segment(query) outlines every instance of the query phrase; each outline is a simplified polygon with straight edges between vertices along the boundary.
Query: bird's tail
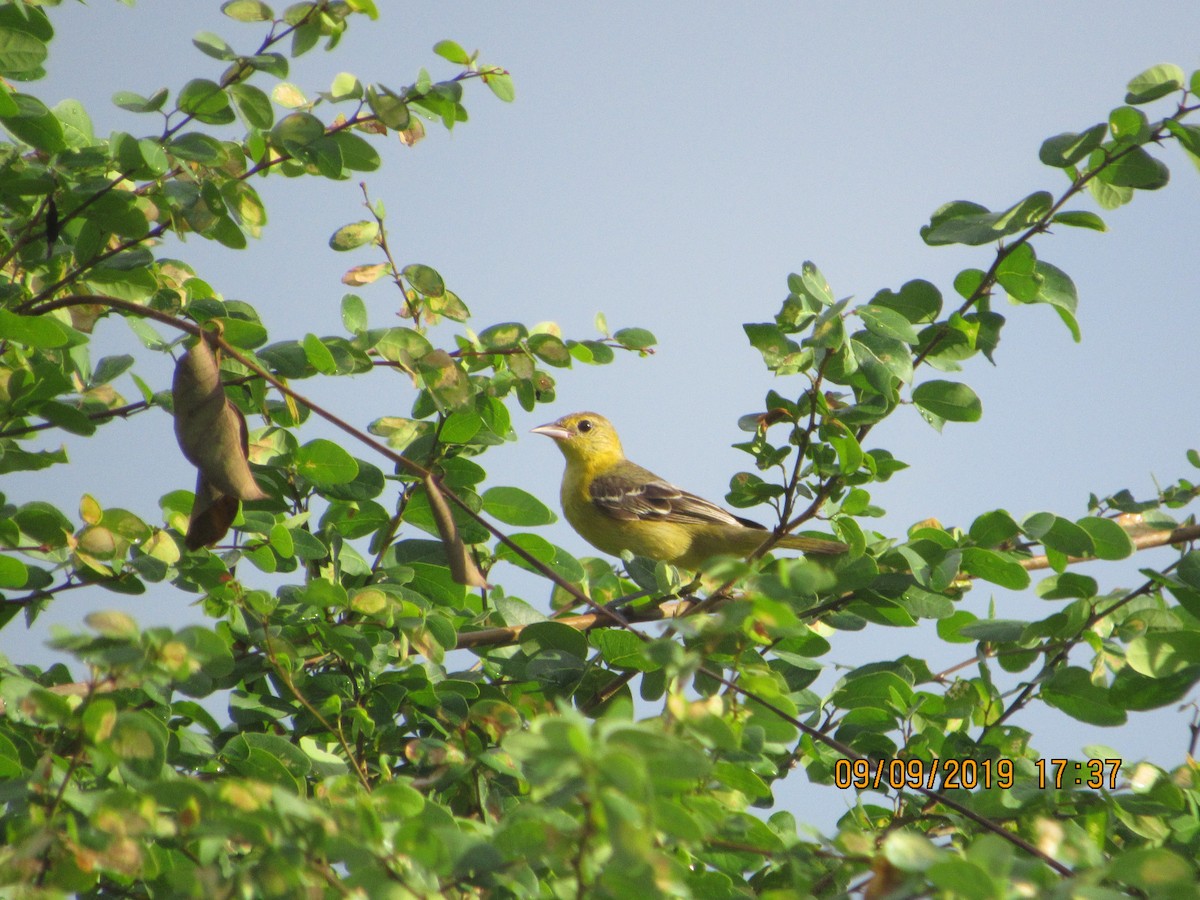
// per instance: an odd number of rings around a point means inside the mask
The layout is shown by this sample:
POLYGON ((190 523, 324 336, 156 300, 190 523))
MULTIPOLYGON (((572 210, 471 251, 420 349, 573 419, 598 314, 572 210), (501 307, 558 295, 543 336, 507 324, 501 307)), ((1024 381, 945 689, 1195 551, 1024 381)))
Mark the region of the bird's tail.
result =
POLYGON ((785 535, 776 546, 810 553, 827 554, 838 554, 846 552, 850 549, 848 545, 837 541, 793 535, 785 535))

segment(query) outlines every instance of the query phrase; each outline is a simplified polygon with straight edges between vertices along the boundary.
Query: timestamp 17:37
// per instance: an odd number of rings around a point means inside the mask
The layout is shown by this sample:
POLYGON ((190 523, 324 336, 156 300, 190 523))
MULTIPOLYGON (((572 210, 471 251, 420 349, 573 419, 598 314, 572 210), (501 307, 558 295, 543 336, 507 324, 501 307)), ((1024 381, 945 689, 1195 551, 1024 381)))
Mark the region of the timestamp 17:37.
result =
POLYGON ((1078 761, 1061 758, 1034 760, 1039 789, 1051 787, 1058 789, 1077 787, 1085 787, 1093 789, 1100 789, 1107 786, 1111 790, 1116 790, 1117 776, 1122 764, 1122 759, 1090 759, 1078 761))

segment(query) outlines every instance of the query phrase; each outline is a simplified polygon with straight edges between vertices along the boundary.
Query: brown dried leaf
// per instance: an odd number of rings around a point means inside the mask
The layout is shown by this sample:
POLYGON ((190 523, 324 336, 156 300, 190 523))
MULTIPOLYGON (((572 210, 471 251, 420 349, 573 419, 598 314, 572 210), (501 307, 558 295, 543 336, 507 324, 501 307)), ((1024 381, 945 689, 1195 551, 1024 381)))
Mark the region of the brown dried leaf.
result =
POLYGON ((351 286, 360 286, 370 284, 386 274, 388 266, 386 263, 376 263, 356 266, 347 271, 342 278, 342 283, 351 286))
POLYGON ((68 312, 72 325, 75 329, 88 334, 92 333, 95 323, 109 309, 99 304, 87 304, 69 307, 68 312))
POLYGON ((411 117, 409 126, 405 129, 396 132, 402 143, 410 147, 414 145, 425 137, 425 129, 423 124, 417 117, 411 117))

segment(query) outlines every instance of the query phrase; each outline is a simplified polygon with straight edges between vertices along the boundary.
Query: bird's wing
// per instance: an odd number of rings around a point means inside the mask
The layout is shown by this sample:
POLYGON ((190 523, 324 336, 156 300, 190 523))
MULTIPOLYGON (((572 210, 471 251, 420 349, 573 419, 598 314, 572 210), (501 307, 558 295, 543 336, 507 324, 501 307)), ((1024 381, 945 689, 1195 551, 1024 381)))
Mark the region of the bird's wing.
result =
POLYGON ((696 524, 711 524, 734 525, 759 529, 764 527, 753 521, 734 516, 726 510, 694 494, 687 492, 641 468, 629 464, 629 468, 614 474, 599 476, 593 479, 590 491, 593 504, 612 518, 624 521, 657 521, 696 524))

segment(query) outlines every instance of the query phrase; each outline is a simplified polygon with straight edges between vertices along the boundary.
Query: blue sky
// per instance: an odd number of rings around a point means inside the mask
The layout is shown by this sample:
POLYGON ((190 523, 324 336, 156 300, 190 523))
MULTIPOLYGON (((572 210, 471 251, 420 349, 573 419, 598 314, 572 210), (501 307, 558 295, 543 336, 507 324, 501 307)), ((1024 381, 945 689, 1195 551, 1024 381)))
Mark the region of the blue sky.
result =
MULTIPOLYGON (((384 167, 365 181, 389 211, 390 244, 400 261, 432 264, 472 309, 476 330, 499 321, 558 321, 567 337, 590 338, 594 314, 603 310, 611 327, 643 326, 660 338, 655 356, 561 373, 556 404, 513 416, 519 439, 486 455, 493 483, 519 485, 555 507, 561 463, 556 449, 527 429, 575 409, 597 409, 615 422, 631 457, 689 489, 718 500, 749 459, 735 449, 737 416, 760 408, 765 390, 799 391, 770 377, 740 331, 742 322, 769 321, 786 292, 785 276, 811 258, 838 294, 866 302, 877 290, 922 276, 950 295, 955 272, 991 262, 991 248, 927 248, 917 230, 946 201, 964 198, 1002 209, 1035 190, 1061 191, 1067 182, 1036 158, 1043 138, 1100 122, 1121 103, 1128 78, 1159 61, 1199 67, 1200 6, 1190 0, 1141 6, 1118 2, 855 4, 398 4, 380 0, 381 21, 356 20, 337 52, 315 51, 293 63, 290 79, 312 97, 341 70, 397 87, 411 82, 422 65, 439 77, 453 71, 429 49, 447 37, 512 71, 518 100, 503 105, 478 84, 467 89, 471 121, 449 134, 435 128, 413 149, 383 141, 384 167)), ((972 359, 962 376, 983 398, 984 420, 935 433, 910 409, 874 431, 867 446, 887 448, 912 467, 872 492, 888 513, 878 528, 895 536, 927 516, 964 527, 989 508, 1084 515, 1088 496, 1128 488, 1141 497, 1189 472, 1184 450, 1200 445, 1194 378, 1200 280, 1196 266, 1200 177, 1176 146, 1167 146, 1172 184, 1106 216, 1108 234, 1062 229, 1037 241, 1038 256, 1067 271, 1078 285, 1083 342, 1077 345, 1049 308, 996 306, 1009 317, 995 366, 972 359)), ((255 303, 276 339, 340 332, 341 273, 372 256, 328 250, 329 234, 363 215, 357 184, 273 178, 259 184, 272 217, 265 237, 240 254, 193 238, 170 252, 187 260, 223 295, 255 303)), ((85 102, 100 135, 117 128, 150 134, 158 123, 119 111, 108 100, 116 90, 151 91, 222 71, 189 43, 197 31, 215 31, 240 50, 253 47, 260 32, 220 16, 217 3, 92 3, 49 10, 57 29, 47 80, 33 89, 49 103, 70 96, 85 102)), ((156 521, 157 497, 193 483, 163 415, 154 413, 103 428, 98 439, 71 443, 73 466, 3 486, 11 501, 50 498, 73 510, 86 490, 156 521)), ((148 626, 193 617, 183 596, 165 589, 139 598, 76 591, 55 602, 31 636, 16 622, 0 633, 0 650, 17 660, 53 658, 38 648, 51 622, 75 625, 91 609, 119 606, 148 626)), ((1187 714, 1168 709, 1115 732, 1068 722, 1039 736, 1045 755, 1076 754, 1089 739, 1175 763, 1186 747, 1187 714)), ((408 411, 413 396, 404 381, 377 373, 368 379, 298 384, 358 424, 408 411)), ((933 649, 930 630, 836 634, 833 658, 844 664, 933 649)), ((1112 589, 1138 583, 1137 567, 1170 558, 1159 551, 1124 564, 1092 564, 1087 571, 1112 589)), ((375 326, 392 322, 398 298, 383 282, 362 290, 375 326)), ((999 616, 1042 617, 1052 610, 1037 599, 996 592, 999 616)), ((113 321, 100 332, 107 352, 138 352, 127 328, 113 321)), ((562 521, 545 534, 573 552, 591 553, 562 521)), ((963 603, 982 616, 993 594, 981 585, 963 603)), ((547 594, 537 582, 519 582, 526 598, 541 607, 547 594)), ((169 383, 165 368, 151 363, 142 372, 169 383)))

